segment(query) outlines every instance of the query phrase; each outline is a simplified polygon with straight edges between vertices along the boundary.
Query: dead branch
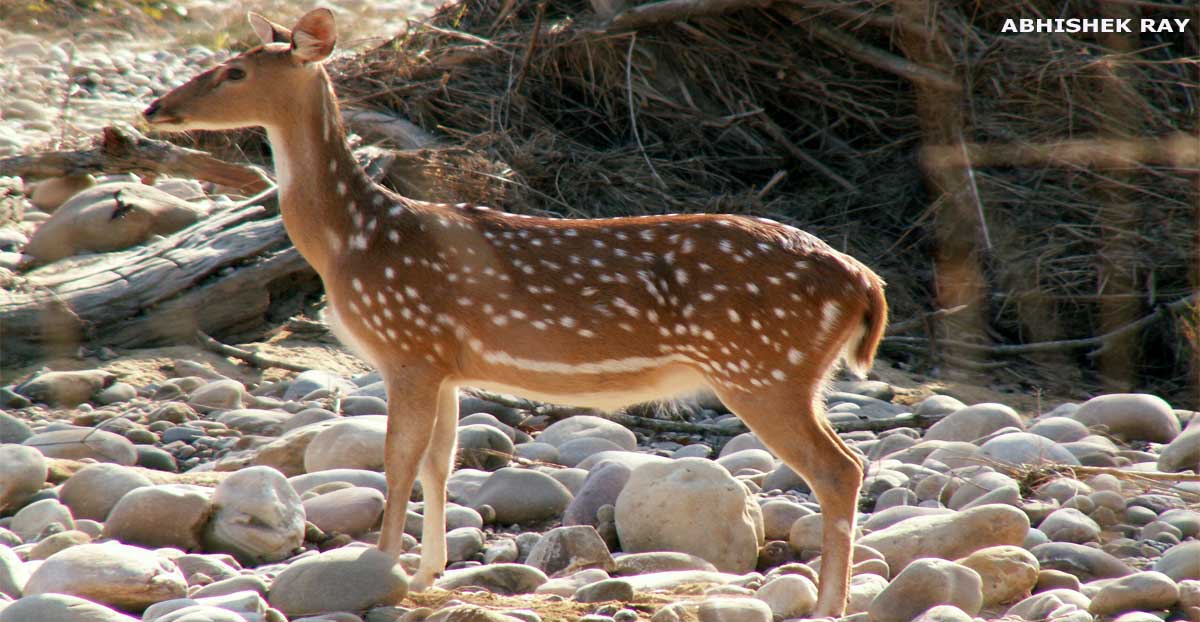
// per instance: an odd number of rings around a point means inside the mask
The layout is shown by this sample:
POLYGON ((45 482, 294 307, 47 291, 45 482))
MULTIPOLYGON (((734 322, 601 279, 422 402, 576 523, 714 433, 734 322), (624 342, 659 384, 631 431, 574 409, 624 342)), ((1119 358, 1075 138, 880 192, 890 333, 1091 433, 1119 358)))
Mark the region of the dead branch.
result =
POLYGON ((216 353, 241 360, 258 368, 267 368, 271 367, 300 372, 311 371, 312 368, 267 356, 220 342, 201 331, 196 331, 196 338, 204 348, 216 353))
POLYGON ((845 24, 839 24, 855 29, 862 25, 889 31, 902 29, 928 39, 932 39, 932 35, 925 25, 893 12, 886 12, 881 10, 869 11, 860 10, 841 2, 826 0, 789 0, 791 3, 802 6, 818 15, 828 15, 842 19, 845 24))
POLYGON ((913 82, 936 88, 949 93, 958 93, 962 86, 950 76, 864 43, 850 35, 814 22, 803 10, 791 6, 781 5, 776 8, 794 23, 805 27, 818 39, 844 52, 850 57, 913 82))
POLYGON ((938 309, 919 316, 898 322, 893 322, 889 324, 886 330, 886 334, 891 335, 904 332, 915 328, 927 326, 930 321, 941 319, 948 317, 962 311, 968 307, 968 305, 959 305, 949 308, 938 309))
MULTIPOLYGON (((950 340, 938 340, 938 345, 948 348, 998 356, 1012 356, 1043 352, 1068 351, 1094 347, 1098 349, 1086 354, 1090 358, 1097 356, 1104 351, 1109 342, 1141 329, 1164 316, 1165 312, 1173 312, 1182 310, 1191 304, 1200 304, 1200 293, 1195 293, 1159 307, 1141 318, 1102 335, 1077 339, 1048 341, 1024 344, 991 345, 950 340)), ((884 343, 927 345, 931 342, 928 338, 893 335, 884 338, 884 343)))
POLYGON ((775 0, 662 0, 625 9, 612 18, 605 30, 615 32, 643 29, 697 17, 719 15, 727 12, 749 8, 761 8, 771 5, 775 0))
POLYGON ((756 121, 769 136, 783 147, 792 156, 804 162, 852 194, 856 194, 860 192, 859 188, 841 176, 807 153, 788 139, 784 130, 775 123, 768 115, 760 113, 755 116, 756 121))
POLYGON ((0 176, 18 176, 26 178, 47 178, 92 173, 144 173, 164 174, 197 179, 237 189, 247 195, 257 194, 274 185, 270 179, 257 168, 229 163, 203 152, 178 146, 165 141, 150 139, 130 128, 120 129, 111 126, 104 129, 101 137, 92 149, 57 151, 0 158, 0 176))

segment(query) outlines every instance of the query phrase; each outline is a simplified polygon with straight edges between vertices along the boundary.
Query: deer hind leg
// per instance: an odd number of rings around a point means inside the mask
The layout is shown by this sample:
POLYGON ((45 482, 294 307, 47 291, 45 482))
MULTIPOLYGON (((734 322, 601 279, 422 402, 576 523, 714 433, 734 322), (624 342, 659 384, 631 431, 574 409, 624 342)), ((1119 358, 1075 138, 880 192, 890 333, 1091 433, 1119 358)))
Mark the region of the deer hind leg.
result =
POLYGON ((458 414, 457 387, 446 382, 439 391, 436 420, 434 424, 432 439, 421 463, 420 474, 425 505, 422 535, 422 554, 418 571, 410 582, 410 591, 422 591, 431 586, 434 580, 443 573, 447 560, 445 511, 446 499, 446 482, 455 462, 458 414))
POLYGON ((384 374, 389 400, 388 417, 385 447, 385 466, 388 494, 378 548, 397 559, 403 552, 402 542, 409 500, 418 471, 432 438, 439 405, 439 396, 442 379, 433 374, 408 373, 390 374, 385 370, 384 374))
POLYGON ((739 416, 767 447, 810 485, 821 506, 823 518, 822 554, 819 591, 814 617, 841 617, 848 594, 853 533, 862 474, 861 462, 824 420, 819 378, 806 381, 783 382, 749 393, 721 388, 717 383, 714 388, 724 403, 739 416))

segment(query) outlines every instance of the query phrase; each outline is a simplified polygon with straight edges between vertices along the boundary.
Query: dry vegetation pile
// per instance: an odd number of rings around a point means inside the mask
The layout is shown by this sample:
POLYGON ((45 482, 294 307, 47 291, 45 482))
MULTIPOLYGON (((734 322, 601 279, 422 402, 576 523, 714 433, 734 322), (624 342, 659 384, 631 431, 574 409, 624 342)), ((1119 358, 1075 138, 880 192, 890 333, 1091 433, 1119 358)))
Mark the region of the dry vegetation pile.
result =
MULTIPOLYGON (((875 266, 890 282, 889 298, 899 318, 947 306, 948 271, 968 276, 980 320, 965 333, 910 324, 912 339, 891 342, 917 364, 933 364, 919 335, 986 344, 1015 344, 1094 337, 1124 325, 1197 291, 1198 131, 1200 123, 1200 26, 1178 34, 1090 35, 1002 33, 1005 18, 1117 16, 1200 19, 1200 8, 1189 0, 1155 2, 1034 0, 1002 2, 679 0, 622 11, 602 0, 456 0, 385 45, 334 66, 343 100, 353 105, 394 111, 480 157, 467 157, 461 149, 424 151, 431 196, 450 192, 518 212, 597 216, 716 211, 766 216, 801 226, 875 266), (966 154, 975 166, 940 168, 928 148, 966 154), (948 189, 945 179, 958 175, 965 183, 948 189)), ((1121 335, 1136 348, 1129 383, 1171 394, 1195 389, 1196 312, 1181 302, 1121 335)), ((1034 360, 1044 381, 1066 369, 1082 369, 1098 385, 1103 379, 1093 354, 1100 342, 1088 348, 1068 344, 1034 360)), ((940 359, 976 369, 998 367, 986 349, 969 365, 948 346, 940 359)), ((1004 372, 1024 376, 1032 368, 1000 360, 1004 372)))

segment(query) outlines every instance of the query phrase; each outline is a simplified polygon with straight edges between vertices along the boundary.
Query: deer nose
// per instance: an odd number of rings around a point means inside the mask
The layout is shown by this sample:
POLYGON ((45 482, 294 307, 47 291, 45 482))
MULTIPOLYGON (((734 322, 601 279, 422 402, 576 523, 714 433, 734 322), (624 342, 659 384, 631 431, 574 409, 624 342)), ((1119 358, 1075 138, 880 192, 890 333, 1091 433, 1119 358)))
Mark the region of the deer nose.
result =
POLYGON ((161 100, 155 100, 142 112, 143 116, 148 120, 152 119, 155 114, 159 112, 162 106, 161 100))

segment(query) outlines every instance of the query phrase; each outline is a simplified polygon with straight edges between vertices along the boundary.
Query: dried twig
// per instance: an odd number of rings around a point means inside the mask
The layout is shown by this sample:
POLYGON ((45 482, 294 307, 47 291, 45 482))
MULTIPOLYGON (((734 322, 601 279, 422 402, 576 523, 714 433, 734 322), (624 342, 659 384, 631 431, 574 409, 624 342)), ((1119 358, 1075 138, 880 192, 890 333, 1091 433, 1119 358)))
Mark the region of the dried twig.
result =
POLYGON ((804 26, 817 38, 829 45, 836 47, 855 59, 882 70, 900 76, 910 81, 926 84, 951 93, 959 92, 962 86, 948 75, 921 65, 862 42, 852 36, 838 30, 813 22, 811 17, 798 8, 781 5, 777 9, 794 22, 804 26))
POLYGON ((925 326, 932 320, 941 319, 963 311, 969 305, 958 305, 954 307, 934 310, 920 316, 897 322, 890 323, 886 330, 886 334, 891 335, 902 333, 908 330, 925 326))
POLYGON ((311 367, 300 365, 279 359, 263 355, 223 343, 200 331, 196 331, 196 338, 204 348, 219 354, 239 359, 256 367, 263 368, 273 367, 298 372, 312 371, 311 367))

